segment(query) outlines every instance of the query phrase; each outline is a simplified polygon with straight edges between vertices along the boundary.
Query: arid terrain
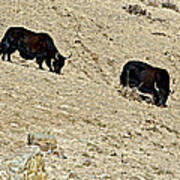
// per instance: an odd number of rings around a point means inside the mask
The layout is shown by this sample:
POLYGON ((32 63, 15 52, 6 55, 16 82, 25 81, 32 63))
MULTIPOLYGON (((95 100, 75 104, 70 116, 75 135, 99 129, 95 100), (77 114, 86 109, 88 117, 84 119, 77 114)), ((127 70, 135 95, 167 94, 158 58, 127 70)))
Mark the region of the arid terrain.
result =
MULTIPOLYGON (((31 60, 24 60, 16 51, 12 56, 12 64, 5 61, 0 61, 0 180, 15 179, 16 174, 9 169, 9 157, 15 158, 17 152, 23 151, 24 147, 28 148, 27 139, 28 134, 34 132, 53 135, 57 141, 57 153, 44 152, 45 166, 48 180, 106 180, 180 180, 180 174, 180 12, 168 8, 162 7, 160 3, 155 7, 142 0, 69 0, 65 1, 59 0, 0 0, 0 38, 10 26, 23 26, 34 31, 47 33, 52 37, 57 48, 62 55, 67 56, 72 52, 72 57, 67 60, 61 75, 49 72, 44 63, 45 71, 40 70, 35 62, 31 60), (175 92, 169 96, 166 108, 161 108, 143 101, 141 102, 121 95, 121 88, 119 84, 119 77, 124 64, 130 60, 140 60, 161 68, 167 69, 171 78, 171 89, 175 92), (127 6, 137 4, 147 13, 136 12, 128 13, 127 6)), ((174 0, 179 8, 180 3, 174 0)))

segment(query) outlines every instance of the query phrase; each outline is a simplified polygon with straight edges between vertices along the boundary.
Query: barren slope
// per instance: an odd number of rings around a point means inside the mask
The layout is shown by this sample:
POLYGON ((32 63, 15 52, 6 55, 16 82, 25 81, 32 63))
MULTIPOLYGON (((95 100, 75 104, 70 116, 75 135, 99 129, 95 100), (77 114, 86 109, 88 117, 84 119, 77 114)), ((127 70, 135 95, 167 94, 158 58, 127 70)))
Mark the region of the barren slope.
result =
POLYGON ((49 179, 59 180, 72 178, 77 179, 110 179, 114 180, 121 179, 147 179, 151 180, 158 179, 180 179, 180 101, 180 14, 172 10, 159 7, 148 6, 136 0, 131 1, 109 0, 102 1, 98 0, 59 1, 41 0, 28 0, 24 1, 0 1, 0 27, 1 38, 9 26, 23 26, 38 31, 48 32, 55 41, 56 46, 63 55, 68 55, 71 50, 74 56, 66 62, 61 75, 39 70, 33 61, 25 61, 16 53, 12 55, 12 63, 0 61, 0 160, 24 147, 27 143, 26 139, 29 132, 38 132, 49 133, 57 137, 59 149, 63 150, 68 159, 51 155, 46 155, 46 166, 49 179), (118 93, 119 85, 119 76, 123 66, 127 60, 138 59, 159 67, 166 68, 171 75, 171 88, 176 92, 169 97, 166 108, 161 108, 142 102, 129 100, 118 93), (152 14, 150 19, 145 16, 130 15, 121 7, 127 3, 137 3, 152 14), (162 34, 154 35, 158 32, 162 34))

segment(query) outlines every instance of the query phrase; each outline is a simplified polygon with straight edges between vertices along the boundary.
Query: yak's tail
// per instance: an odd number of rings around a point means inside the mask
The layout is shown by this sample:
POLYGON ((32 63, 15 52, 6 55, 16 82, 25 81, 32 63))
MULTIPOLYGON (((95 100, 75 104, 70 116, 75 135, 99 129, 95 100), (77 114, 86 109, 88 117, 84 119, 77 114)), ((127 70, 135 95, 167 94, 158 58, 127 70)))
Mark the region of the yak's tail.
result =
POLYGON ((0 42, 0 54, 2 54, 2 42, 0 42))
POLYGON ((129 68, 127 64, 124 66, 124 67, 122 72, 120 76, 120 84, 124 86, 128 86, 129 84, 130 68, 129 70, 129 68))

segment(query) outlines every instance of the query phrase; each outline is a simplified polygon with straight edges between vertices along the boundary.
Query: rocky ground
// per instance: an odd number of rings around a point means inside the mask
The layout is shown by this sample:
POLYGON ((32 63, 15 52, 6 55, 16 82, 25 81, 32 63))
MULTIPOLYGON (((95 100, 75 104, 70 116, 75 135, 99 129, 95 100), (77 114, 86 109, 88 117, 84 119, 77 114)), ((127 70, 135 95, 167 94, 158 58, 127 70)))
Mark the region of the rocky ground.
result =
POLYGON ((47 32, 53 38, 58 49, 64 55, 68 55, 72 52, 72 58, 67 61, 60 76, 49 72, 46 67, 44 71, 39 70, 35 61, 25 61, 17 52, 12 55, 12 63, 0 61, 0 174, 0 180, 15 179, 17 173, 10 168, 10 160, 17 157, 17 153, 31 147, 27 143, 28 134, 34 132, 52 135, 57 140, 57 150, 53 152, 43 152, 43 172, 47 174, 40 179, 57 180, 75 179, 98 180, 110 179, 115 180, 176 180, 180 179, 180 75, 180 23, 179 2, 174 0, 177 8, 162 6, 162 1, 156 1, 156 5, 147 1, 133 0, 80 0, 76 1, 70 0, 66 1, 48 0, 11 0, 9 1, 0 1, 0 34, 1 38, 9 26, 24 26, 35 31, 47 32), (141 60, 155 66, 167 69, 171 77, 171 88, 175 92, 168 97, 167 108, 160 108, 148 103, 135 100, 122 96, 119 84, 119 76, 123 66, 128 60, 141 60), (134 9, 129 9, 129 5, 139 5, 134 9))

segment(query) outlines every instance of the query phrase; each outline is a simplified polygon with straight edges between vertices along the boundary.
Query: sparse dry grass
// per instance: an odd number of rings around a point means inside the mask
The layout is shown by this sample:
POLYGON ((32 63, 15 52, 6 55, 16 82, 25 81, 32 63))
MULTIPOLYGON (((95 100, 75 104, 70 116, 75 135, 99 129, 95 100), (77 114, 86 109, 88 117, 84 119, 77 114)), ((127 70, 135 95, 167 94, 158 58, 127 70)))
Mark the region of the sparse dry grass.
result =
POLYGON ((43 158, 48 179, 96 179, 150 179, 179 179, 179 162, 180 96, 180 63, 179 28, 180 20, 179 13, 164 8, 147 6, 138 0, 134 1, 118 1, 110 0, 100 1, 96 0, 92 1, 88 0, 75 1, 71 0, 66 1, 48 0, 29 0, 25 1, 0 1, 0 26, 1 38, 8 26, 25 26, 36 31, 47 32, 52 36, 59 51, 65 55, 72 51, 73 56, 64 66, 62 75, 57 75, 46 71, 40 71, 34 61, 25 61, 16 53, 12 55, 12 63, 0 61, 0 162, 0 179, 7 179, 5 175, 9 170, 5 169, 6 159, 9 155, 15 155, 17 151, 27 145, 27 134, 33 132, 37 132, 54 135, 57 140, 58 150, 53 153, 45 153, 43 158), (134 90, 122 90, 119 86, 119 76, 123 66, 127 61, 138 59, 159 67, 167 69, 171 77, 171 87, 175 92, 168 98, 168 108, 159 108, 149 103, 140 100, 134 90), (129 3, 135 3, 151 14, 151 18, 128 13, 121 7, 129 3))

